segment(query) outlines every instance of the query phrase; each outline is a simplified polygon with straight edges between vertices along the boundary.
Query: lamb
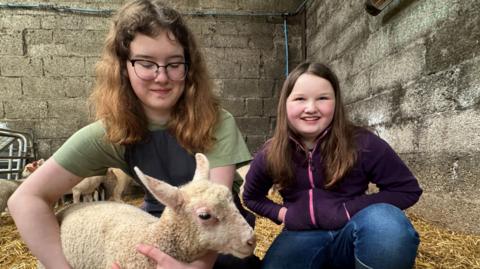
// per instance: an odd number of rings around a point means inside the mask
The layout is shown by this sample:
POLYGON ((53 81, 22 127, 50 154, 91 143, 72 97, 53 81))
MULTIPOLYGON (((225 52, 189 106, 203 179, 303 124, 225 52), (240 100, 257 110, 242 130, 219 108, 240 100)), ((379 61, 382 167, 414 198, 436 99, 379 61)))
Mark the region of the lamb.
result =
POLYGON ((7 207, 7 201, 8 199, 13 193, 17 188, 20 185, 21 181, 8 180, 4 179, 0 179, 0 213, 4 212, 7 207))
POLYGON ((73 268, 110 268, 113 262, 117 262, 125 269, 155 268, 154 264, 147 258, 134 250, 135 246, 140 243, 151 244, 177 259, 186 262, 191 262, 206 254, 210 250, 232 254, 237 257, 243 258, 252 254, 255 246, 255 237, 252 229, 240 214, 233 202, 232 193, 227 187, 208 181, 209 169, 209 162, 203 154, 195 154, 197 168, 192 181, 179 188, 172 186, 167 183, 145 175, 136 167, 135 171, 147 190, 151 192, 159 201, 166 205, 165 211, 160 218, 152 216, 138 208, 126 204, 106 201, 93 203, 76 204, 56 214, 60 224, 62 246, 67 259, 73 268))
POLYGON ((93 177, 89 177, 85 178, 79 183, 72 188, 72 191, 73 203, 78 203, 80 202, 80 198, 83 197, 83 201, 86 202, 92 202, 93 200, 93 195, 95 191, 99 188, 101 183, 102 183, 106 180, 106 176, 91 176, 93 177))
POLYGON ((108 194, 112 196, 108 199, 118 202, 123 202, 122 198, 122 194, 127 186, 132 182, 133 182, 133 178, 132 178, 122 170, 118 168, 109 168, 107 174, 107 178, 106 182, 104 182, 106 186, 108 194), (113 185, 113 189, 112 187, 111 185, 113 185))
POLYGON ((99 190, 101 183, 106 189, 107 195, 112 195, 108 200, 119 202, 123 202, 122 195, 123 192, 127 186, 133 179, 119 168, 108 168, 106 175, 99 176, 95 176, 84 178, 82 181, 72 188, 73 202, 76 203, 80 202, 80 197, 83 197, 83 202, 90 202, 94 200, 93 197, 94 192, 99 190))
POLYGON ((45 162, 44 159, 39 159, 41 160, 34 161, 30 163, 29 163, 25 166, 23 171, 22 172, 22 177, 25 178, 26 178, 45 162))

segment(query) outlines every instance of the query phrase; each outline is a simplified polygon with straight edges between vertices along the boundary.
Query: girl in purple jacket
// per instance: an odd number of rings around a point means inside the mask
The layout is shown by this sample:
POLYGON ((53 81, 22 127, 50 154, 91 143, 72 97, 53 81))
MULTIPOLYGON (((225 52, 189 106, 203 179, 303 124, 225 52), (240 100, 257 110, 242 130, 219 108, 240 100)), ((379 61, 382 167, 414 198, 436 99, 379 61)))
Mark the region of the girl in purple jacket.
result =
POLYGON ((266 217, 278 224, 283 223, 285 228, 273 242, 263 261, 263 268, 376 268, 413 268, 419 242, 419 236, 403 211, 417 202, 422 192, 416 179, 406 165, 386 142, 368 130, 355 126, 347 120, 337 77, 329 68, 322 64, 306 62, 301 64, 290 73, 283 86, 279 101, 276 128, 273 136, 253 160, 245 182, 243 198, 247 207, 258 214, 266 217), (267 193, 274 183, 278 185, 284 204, 278 204, 267 198, 267 193), (365 194, 370 182, 377 185, 379 192, 372 194, 365 194))

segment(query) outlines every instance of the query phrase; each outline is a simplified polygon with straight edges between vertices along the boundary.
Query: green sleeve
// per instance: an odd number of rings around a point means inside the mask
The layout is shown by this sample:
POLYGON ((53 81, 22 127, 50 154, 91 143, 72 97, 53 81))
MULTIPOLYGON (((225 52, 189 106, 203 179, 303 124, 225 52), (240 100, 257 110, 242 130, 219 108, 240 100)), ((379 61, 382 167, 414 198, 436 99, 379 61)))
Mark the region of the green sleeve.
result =
POLYGON ((128 172, 128 167, 124 159, 125 147, 121 145, 116 145, 109 142, 105 139, 105 129, 102 122, 98 121, 84 127, 71 136, 53 155, 54 160, 65 169, 78 176, 85 177, 105 174, 109 167, 117 167, 128 172))
MULTIPOLYGON (((227 110, 221 110, 220 122, 216 125, 216 142, 212 150, 205 155, 208 157, 210 164, 210 168, 218 167, 235 164, 237 168, 243 165, 252 159, 251 155, 239 129, 236 124, 233 116, 227 110)), ((240 187, 243 182, 243 180, 237 172, 235 176, 232 188, 234 193, 238 195, 240 187)))
POLYGON ((212 168, 235 164, 237 166, 249 161, 252 159, 251 155, 243 138, 241 133, 236 124, 233 116, 227 111, 222 109, 221 112, 220 122, 216 125, 216 143, 210 152, 206 153, 206 155, 210 162, 210 167, 212 168))

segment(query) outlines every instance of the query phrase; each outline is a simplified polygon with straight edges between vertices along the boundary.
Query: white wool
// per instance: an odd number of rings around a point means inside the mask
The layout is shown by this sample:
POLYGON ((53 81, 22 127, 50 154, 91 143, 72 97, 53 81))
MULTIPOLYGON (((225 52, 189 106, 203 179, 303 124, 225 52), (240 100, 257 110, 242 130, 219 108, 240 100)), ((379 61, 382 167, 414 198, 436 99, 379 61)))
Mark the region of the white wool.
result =
POLYGON ((204 255, 210 250, 232 254, 238 257, 244 257, 252 254, 255 244, 254 234, 252 229, 240 214, 233 202, 231 191, 226 187, 207 180, 209 171, 208 161, 204 155, 196 154, 197 168, 193 181, 179 188, 170 185, 162 181, 143 175, 140 170, 136 170, 139 177, 147 189, 161 202, 166 205, 165 213, 159 218, 154 217, 136 207, 122 203, 106 202, 77 204, 62 211, 57 216, 60 222, 62 246, 67 259, 74 268, 110 268, 113 262, 118 262, 123 269, 130 269, 155 268, 155 265, 144 256, 135 252, 135 246, 140 243, 145 243, 154 245, 173 257, 186 262, 190 262, 204 255))

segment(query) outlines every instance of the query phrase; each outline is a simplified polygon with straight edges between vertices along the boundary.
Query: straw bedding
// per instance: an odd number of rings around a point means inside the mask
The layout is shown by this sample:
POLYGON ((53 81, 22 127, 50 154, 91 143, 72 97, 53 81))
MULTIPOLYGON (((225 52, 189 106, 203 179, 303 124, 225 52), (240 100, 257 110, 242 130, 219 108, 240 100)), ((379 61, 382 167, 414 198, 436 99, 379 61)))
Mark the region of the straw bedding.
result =
MULTIPOLYGON (((429 223, 419 217, 412 214, 408 214, 414 225, 421 237, 421 242, 415 268, 418 269, 476 269, 480 269, 480 235, 474 235, 458 233, 450 231, 429 223)), ((10 216, 4 214, 0 219, 0 269, 31 269, 36 268, 36 259, 31 255, 20 237, 10 216)), ((282 227, 274 224, 270 221, 260 217, 257 221, 256 231, 258 242, 255 254, 262 258, 274 238, 280 231, 282 227)), ((135 205, 139 205, 141 201, 140 197, 135 199, 129 199, 128 202, 135 205)))

